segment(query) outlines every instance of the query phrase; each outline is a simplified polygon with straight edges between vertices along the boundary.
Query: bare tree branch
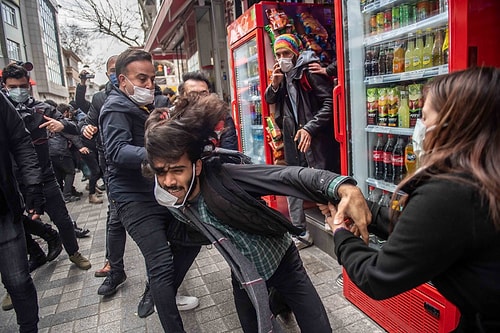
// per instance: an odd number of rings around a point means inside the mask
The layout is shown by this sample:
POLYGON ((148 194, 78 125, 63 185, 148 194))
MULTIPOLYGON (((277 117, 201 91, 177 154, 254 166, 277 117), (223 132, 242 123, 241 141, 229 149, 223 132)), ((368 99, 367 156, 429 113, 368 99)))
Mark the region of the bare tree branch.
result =
POLYGON ((63 0, 63 10, 67 10, 67 14, 78 21, 92 32, 112 37, 124 44, 130 46, 140 46, 144 44, 145 38, 145 34, 148 30, 151 24, 151 18, 146 14, 144 0, 130 0, 126 1, 104 0, 63 0))

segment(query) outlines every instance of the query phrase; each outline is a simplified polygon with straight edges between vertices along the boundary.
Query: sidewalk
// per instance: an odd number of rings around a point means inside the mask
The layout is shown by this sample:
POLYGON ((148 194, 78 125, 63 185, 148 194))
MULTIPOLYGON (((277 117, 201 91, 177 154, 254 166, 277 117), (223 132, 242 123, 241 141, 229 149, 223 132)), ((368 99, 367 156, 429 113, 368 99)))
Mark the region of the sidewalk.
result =
MULTIPOLYGON (((88 192, 84 190, 84 186, 76 181, 77 190, 84 192, 82 200, 68 204, 69 213, 79 226, 90 229, 90 237, 79 239, 80 252, 91 260, 93 267, 87 271, 82 271, 69 261, 67 254, 63 251, 57 259, 37 269, 32 275, 37 289, 39 301, 39 333, 94 332, 163 332, 156 313, 144 319, 137 317, 137 305, 144 290, 146 277, 144 261, 136 244, 128 237, 125 258, 125 268, 128 279, 115 295, 108 297, 97 296, 97 289, 104 279, 94 277, 94 271, 103 266, 105 253, 105 232, 107 204, 96 205, 88 203, 88 192)), ((200 299, 200 306, 192 311, 181 312, 186 332, 199 333, 242 332, 236 313, 232 296, 229 268, 220 254, 213 248, 203 247, 180 288, 180 293, 196 296, 200 299)), ((335 260, 314 246, 300 251, 304 264, 326 308, 334 332, 376 333, 385 331, 343 297, 341 288, 334 282, 341 270, 335 260)), ((0 332, 12 333, 18 331, 14 310, 5 312, 0 309, 0 332)), ((0 300, 5 296, 5 289, 0 287, 0 300)), ((298 328, 290 328, 289 332, 298 332, 298 328)))

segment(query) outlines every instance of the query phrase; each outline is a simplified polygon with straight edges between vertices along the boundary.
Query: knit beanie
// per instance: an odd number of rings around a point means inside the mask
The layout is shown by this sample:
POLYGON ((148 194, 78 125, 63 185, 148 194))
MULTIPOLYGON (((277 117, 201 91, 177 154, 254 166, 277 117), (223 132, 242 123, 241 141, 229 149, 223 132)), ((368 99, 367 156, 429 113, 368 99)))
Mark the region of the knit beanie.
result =
POLYGON ((287 49, 292 52, 296 56, 300 55, 299 54, 300 44, 299 40, 293 35, 291 34, 283 34, 278 36, 275 40, 274 45, 274 52, 278 51, 276 50, 284 48, 287 49))

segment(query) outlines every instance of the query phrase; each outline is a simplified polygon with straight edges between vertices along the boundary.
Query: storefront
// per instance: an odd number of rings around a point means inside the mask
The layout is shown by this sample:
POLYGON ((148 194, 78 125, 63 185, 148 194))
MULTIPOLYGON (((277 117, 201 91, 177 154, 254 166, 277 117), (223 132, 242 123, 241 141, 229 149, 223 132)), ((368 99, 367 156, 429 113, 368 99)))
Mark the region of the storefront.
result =
POLYGON ((152 53, 157 71, 158 84, 163 87, 167 86, 175 90, 182 79, 182 73, 199 70, 203 71, 211 79, 215 92, 228 101, 230 94, 229 79, 229 68, 227 56, 226 25, 226 0, 199 1, 167 0, 162 3, 145 44, 145 50, 152 53))

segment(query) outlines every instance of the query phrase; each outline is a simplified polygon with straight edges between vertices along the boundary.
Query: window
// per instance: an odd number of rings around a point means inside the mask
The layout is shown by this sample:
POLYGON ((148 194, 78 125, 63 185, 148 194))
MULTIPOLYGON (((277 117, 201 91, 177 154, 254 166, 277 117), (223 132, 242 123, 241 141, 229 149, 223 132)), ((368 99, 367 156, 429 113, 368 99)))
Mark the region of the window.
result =
POLYGON ((14 8, 4 3, 2 3, 2 10, 3 18, 4 22, 12 26, 17 27, 16 18, 16 12, 14 8))
POLYGON ((45 0, 39 0, 40 16, 40 23, 42 35, 43 47, 47 63, 49 81, 59 85, 64 85, 62 65, 61 61, 60 50, 56 27, 55 12, 54 8, 45 0))
POLYGON ((8 39, 7 40, 7 50, 9 59, 15 61, 21 60, 20 44, 8 39))

